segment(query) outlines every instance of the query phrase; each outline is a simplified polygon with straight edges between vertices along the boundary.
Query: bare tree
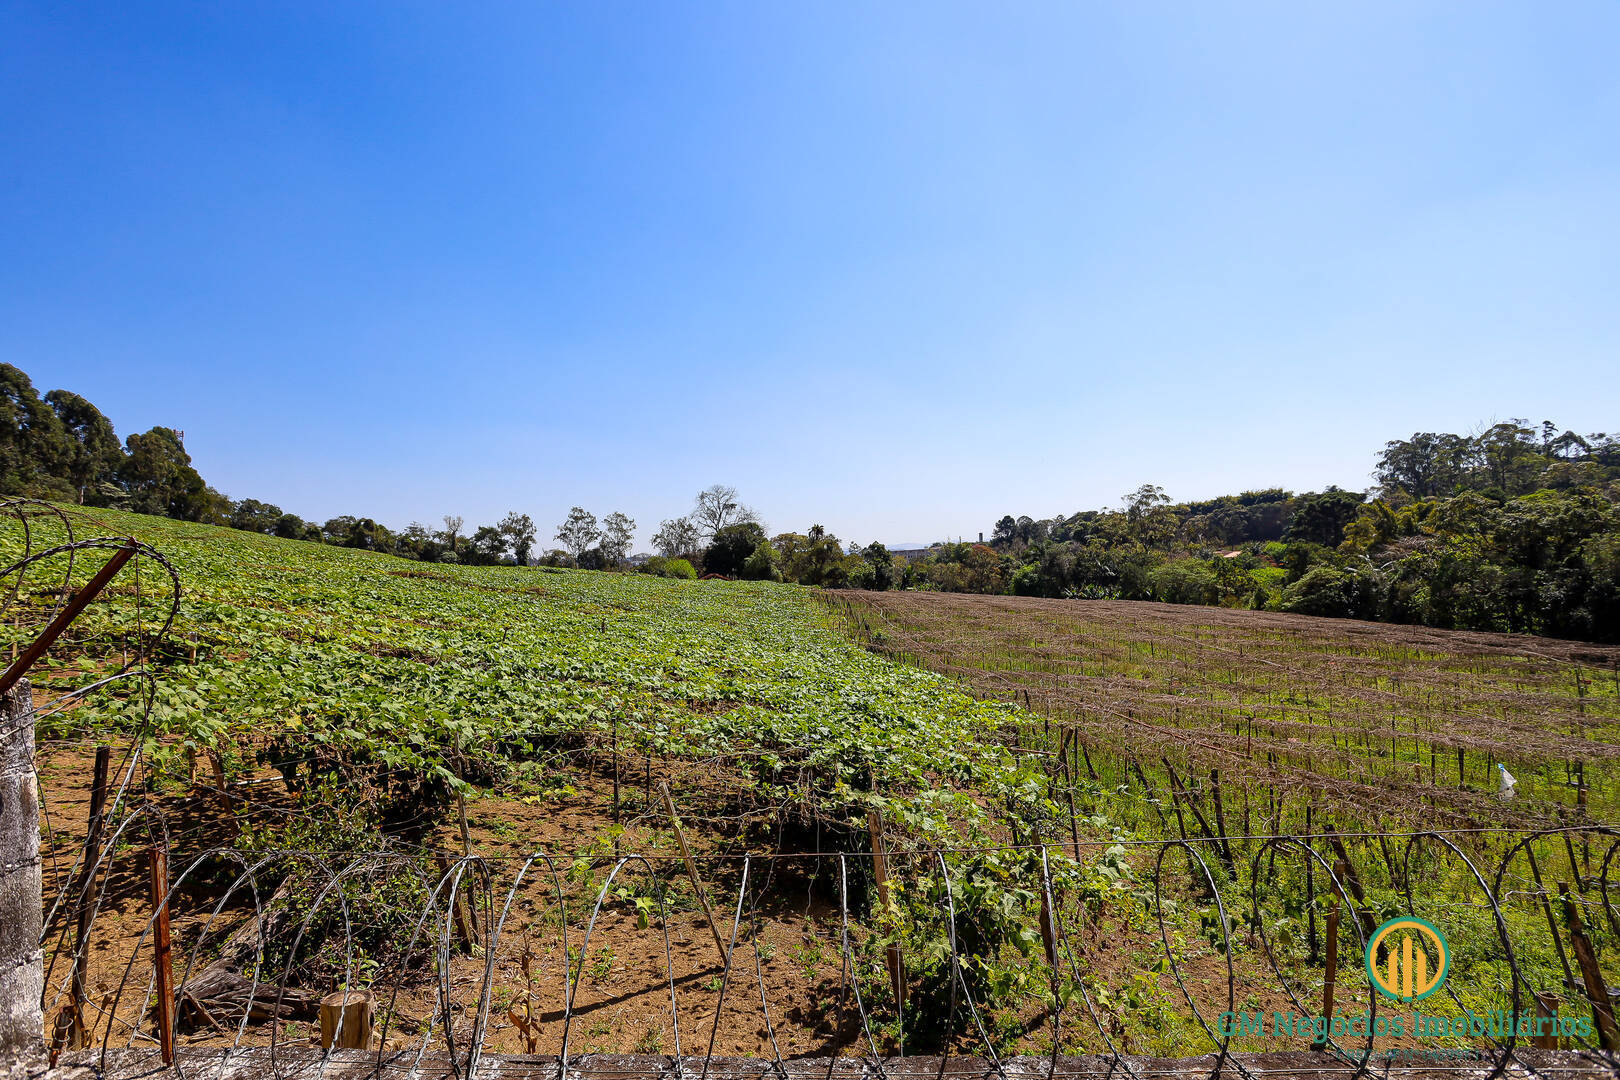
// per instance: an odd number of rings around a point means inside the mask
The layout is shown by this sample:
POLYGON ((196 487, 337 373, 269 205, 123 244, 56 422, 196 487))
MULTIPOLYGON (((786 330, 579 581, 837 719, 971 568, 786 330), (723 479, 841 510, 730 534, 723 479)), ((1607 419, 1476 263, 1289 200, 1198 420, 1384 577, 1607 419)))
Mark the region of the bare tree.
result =
POLYGON ((712 538, 716 532, 728 526, 758 520, 757 516, 751 508, 741 503, 736 488, 724 485, 716 484, 700 492, 696 497, 690 519, 697 528, 701 538, 712 538))
POLYGON ((661 521, 659 530, 654 536, 652 542, 659 555, 668 558, 672 558, 695 552, 700 542, 699 530, 688 516, 661 521))
POLYGON ((605 561, 610 566, 614 566, 622 562, 629 555, 635 531, 635 521, 623 512, 615 511, 607 516, 603 522, 600 544, 605 561))
POLYGON ((444 534, 446 546, 453 552, 457 551, 459 534, 465 520, 459 515, 445 515, 442 519, 444 527, 444 534))
POLYGON ((576 561, 579 561, 600 536, 597 520, 594 515, 580 507, 571 507, 568 518, 559 527, 554 539, 561 541, 576 561))

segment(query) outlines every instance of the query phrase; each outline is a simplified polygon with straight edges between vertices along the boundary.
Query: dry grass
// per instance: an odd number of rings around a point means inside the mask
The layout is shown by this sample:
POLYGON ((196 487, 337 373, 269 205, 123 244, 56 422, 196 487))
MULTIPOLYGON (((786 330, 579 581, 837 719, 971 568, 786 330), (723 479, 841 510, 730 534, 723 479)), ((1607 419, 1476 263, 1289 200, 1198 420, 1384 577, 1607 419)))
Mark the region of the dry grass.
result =
POLYGON ((1093 771, 1105 760, 1118 770, 1147 770, 1167 757, 1187 777, 1218 769, 1228 788, 1281 789, 1369 824, 1523 825, 1612 818, 1620 741, 1620 648, 1546 639, 1197 607, 1116 601, 1079 601, 908 592, 834 594, 829 602, 844 625, 878 652, 955 676, 984 697, 1013 701, 1077 733, 1093 771), (1498 761, 1519 780, 1516 799, 1506 804, 1496 798, 1498 761))

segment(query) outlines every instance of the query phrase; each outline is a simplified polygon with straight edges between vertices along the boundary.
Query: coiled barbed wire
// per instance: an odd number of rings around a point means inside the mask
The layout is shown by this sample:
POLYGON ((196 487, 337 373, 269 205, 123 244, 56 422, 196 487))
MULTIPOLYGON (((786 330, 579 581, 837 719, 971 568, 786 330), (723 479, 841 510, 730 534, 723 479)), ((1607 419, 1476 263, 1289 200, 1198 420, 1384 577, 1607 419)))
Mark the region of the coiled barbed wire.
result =
MULTIPOLYGON (((568 1076, 574 1060, 572 1033, 581 1014, 581 987, 594 936, 608 907, 619 903, 614 887, 632 868, 654 878, 656 860, 636 853, 612 857, 605 879, 584 897, 590 911, 577 946, 570 935, 569 903, 560 866, 567 858, 542 850, 526 856, 510 882, 499 881, 495 863, 476 853, 457 858, 442 875, 424 872, 419 858, 397 851, 364 852, 340 864, 310 852, 284 851, 253 859, 233 847, 215 847, 198 853, 176 878, 164 903, 172 908, 198 877, 221 889, 217 866, 224 861, 240 868, 196 928, 176 990, 183 1004, 196 967, 238 893, 252 897, 250 920, 257 928, 250 991, 228 1034, 230 1053, 263 1043, 252 1035, 251 1008, 261 993, 269 1006, 268 1056, 276 1077, 308 1076, 308 1070, 285 1059, 278 1019, 304 943, 318 916, 332 909, 340 928, 330 939, 340 956, 333 989, 348 996, 381 989, 388 999, 375 1049, 366 1052, 379 1070, 408 1060, 410 1068, 423 1068, 436 1042, 445 1068, 458 1078, 474 1076, 489 1051, 490 1018, 502 994, 501 962, 510 962, 509 918, 522 906, 535 918, 536 899, 523 887, 533 868, 543 865, 549 877, 549 901, 538 922, 557 925, 563 961, 552 996, 561 1001, 561 1014, 552 1022, 562 1044, 555 1063, 558 1077, 568 1076), (413 920, 414 930, 395 967, 363 976, 357 963, 356 931, 379 913, 355 908, 343 884, 382 870, 414 874, 427 896, 413 920), (278 927, 275 904, 263 895, 266 881, 283 875, 296 864, 313 895, 291 924, 279 924, 280 934, 293 933, 285 958, 271 968, 267 950, 278 927), (483 915, 475 944, 484 953, 469 994, 458 999, 453 985, 458 953, 455 906, 464 897, 483 915), (414 1045, 399 1045, 389 1038, 402 988, 414 983, 434 986, 434 1011, 419 1023, 414 1045)), ((1207 1039, 1208 1047, 1185 1046, 1184 1053, 1212 1052, 1211 1076, 1227 1070, 1249 1079, 1263 1075, 1232 1050, 1233 1034, 1223 1032, 1206 1011, 1236 1012, 1238 990, 1229 891, 1238 884, 1208 862, 1196 845, 1177 839, 1162 842, 1150 879, 1163 963, 1207 1039), (1190 982, 1167 915, 1167 893, 1175 876, 1167 861, 1177 855, 1187 857, 1196 884, 1206 892, 1201 902, 1216 913, 1226 973, 1224 988, 1200 991, 1190 982)), ((677 991, 671 927, 673 915, 662 890, 651 889, 656 911, 648 920, 649 946, 662 953, 663 981, 675 1043, 669 1067, 684 1080, 706 1080, 715 1074, 717 1040, 732 984, 753 974, 762 1019, 770 1030, 771 1057, 765 1060, 776 1075, 787 1076, 787 1066, 775 1041, 775 1022, 770 1016, 770 991, 759 956, 759 935, 752 934, 753 965, 739 962, 737 948, 745 927, 753 924, 761 894, 754 871, 755 857, 743 856, 733 899, 713 913, 726 942, 712 999, 700 1011, 713 1011, 702 1055, 687 1057, 683 1045, 683 1015, 695 1007, 677 991)), ((889 1065, 879 1047, 893 1036, 864 995, 862 973, 874 962, 870 931, 858 938, 849 900, 849 866, 871 856, 848 852, 808 857, 833 861, 839 888, 839 964, 843 983, 852 994, 858 1041, 881 1078, 889 1065)), ((1059 964, 1050 974, 1054 984, 1070 978, 1087 1004, 1083 1014, 1104 1051, 1099 1057, 1125 1076, 1143 1080, 1151 1074, 1143 1059, 1120 1050, 1089 993, 1097 974, 1075 953, 1073 916, 1057 900, 1044 859, 1062 853, 1060 845, 1042 845, 1041 887, 1051 914, 1059 964)), ((1311 859, 1351 916, 1352 961, 1367 948, 1352 892, 1329 861, 1303 837, 1269 839, 1249 863, 1248 900, 1262 948, 1281 987, 1303 1016, 1317 1013, 1298 1000, 1293 982, 1265 934, 1266 856, 1280 851, 1311 859)), ((987 1071, 1006 1078, 1005 1060, 966 977, 971 961, 962 951, 955 929, 959 918, 944 850, 918 851, 923 862, 938 868, 944 889, 947 961, 953 996, 951 1031, 963 1031, 953 1018, 959 1001, 987 1071)), ((1499 932, 1498 953, 1511 975, 1512 1012, 1517 1013, 1521 990, 1534 989, 1516 960, 1513 929, 1503 914, 1496 884, 1458 847, 1438 835, 1408 835, 1407 866, 1425 844, 1437 844, 1467 867, 1481 897, 1499 932)), ((143 1002, 141 1010, 103 1028, 97 1064, 110 1067, 116 1029, 127 1049, 146 1039, 140 1021, 152 991, 150 976, 143 981, 134 974, 159 914, 151 911, 129 953, 106 1015, 116 1018, 127 991, 143 1002)), ((1543 1057, 1527 1054, 1511 1031, 1503 1038, 1488 1034, 1475 1073, 1496 1077, 1515 1067, 1532 1076, 1553 1074, 1543 1057)), ((1329 1035, 1324 1047, 1341 1075, 1352 1078, 1370 1075, 1376 1064, 1372 1032, 1381 1004, 1368 988, 1368 1035, 1365 1046, 1351 1050, 1329 1035)), ((1056 1077, 1066 1038, 1064 1011, 1056 1004, 1052 1011, 1053 1043, 1047 1074, 1056 1077)), ((1544 835, 1520 837, 1494 869, 1497 883, 1505 879, 1524 846, 1544 835)), ((1605 879, 1596 882, 1598 891, 1580 901, 1588 910, 1613 918, 1605 879)), ((1584 1049, 1592 1063, 1619 1070, 1620 1063, 1593 1038, 1584 1049)), ((1605 864, 1620 846, 1620 830, 1593 830, 1609 841, 1605 864)), ((334 1051, 322 1055, 315 1076, 320 1077, 329 1061, 354 1059, 334 1051)), ((1417 915, 1422 906, 1409 894, 1406 914, 1417 915)), ((1446 986, 1459 1010, 1468 1008, 1453 986, 1446 986)), ((176 1061, 180 1076, 198 1057, 176 1061)), ((123 822, 115 838, 138 817, 123 822)))

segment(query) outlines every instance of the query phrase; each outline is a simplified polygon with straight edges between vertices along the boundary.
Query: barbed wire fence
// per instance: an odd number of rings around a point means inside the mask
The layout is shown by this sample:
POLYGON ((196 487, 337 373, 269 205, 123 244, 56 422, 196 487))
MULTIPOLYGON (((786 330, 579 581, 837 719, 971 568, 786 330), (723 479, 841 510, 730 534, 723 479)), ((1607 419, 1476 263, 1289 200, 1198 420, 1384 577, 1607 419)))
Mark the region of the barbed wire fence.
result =
MULTIPOLYGON (((1238 1049, 1264 1047, 1230 1020, 1255 1011, 1254 986, 1270 983, 1272 1004, 1307 1017, 1336 1015, 1352 1000, 1369 1025, 1362 1039, 1331 1029, 1286 1044, 1325 1051, 1323 1070, 1356 1077, 1388 1067, 1375 1053, 1378 994, 1347 992, 1380 910, 1370 896, 1378 866, 1351 857, 1356 844, 1383 848, 1387 886, 1413 915, 1444 913, 1477 933, 1466 947, 1493 986, 1445 985, 1461 1011, 1491 999, 1515 1015, 1590 1009, 1590 1035, 1562 1037, 1591 1064, 1616 1070, 1614 1008, 1598 959, 1620 936, 1609 880, 1620 831, 1602 826, 1343 832, 1246 831, 1160 840, 1093 838, 955 847, 925 844, 875 823, 869 850, 690 852, 671 803, 668 816, 681 851, 554 847, 519 855, 472 851, 436 859, 425 849, 346 850, 201 843, 207 832, 149 797, 140 735, 97 747, 83 845, 44 875, 36 836, 32 872, 38 894, 38 996, 53 1053, 113 1069, 120 1053, 150 1048, 182 1076, 196 1059, 175 1052, 182 1043, 221 1057, 254 1048, 276 1076, 307 1075, 311 1040, 288 1026, 321 1024, 319 1065, 364 1053, 379 1070, 436 1064, 469 1078, 491 1054, 547 1052, 561 1078, 596 1046, 603 940, 637 956, 640 983, 605 1000, 667 998, 667 1017, 643 1011, 645 1055, 666 1055, 677 1078, 723 1075, 732 1031, 758 1032, 759 1059, 784 1078, 797 1052, 782 1050, 792 1028, 814 1034, 831 1078, 839 1055, 869 1060, 879 1077, 907 1054, 907 1035, 929 1028, 925 1049, 974 1060, 1007 1077, 1005 1020, 986 998, 985 914, 963 895, 955 864, 982 857, 1015 865, 1030 893, 1009 918, 1027 928, 1035 1019, 1051 1028, 1045 1073, 1074 1072, 1068 1055, 1083 1049, 1131 1080, 1165 1071, 1128 1042, 1110 986, 1127 978, 1107 952, 1105 911, 1141 913, 1202 1045, 1179 1044, 1181 1055, 1211 1054, 1210 1072, 1265 1073, 1238 1049), (834 953, 831 1008, 790 1018, 770 969, 783 880, 805 885, 805 916, 793 926, 834 953), (1098 897, 1080 884, 1099 865, 1118 870, 1125 851, 1136 888, 1098 897), (1556 987, 1522 961, 1551 944, 1561 968, 1556 987), (1551 888, 1540 868, 1562 846, 1570 879, 1551 888), (937 902, 929 927, 917 906, 881 896, 884 889, 937 902), (1426 874, 1461 887, 1438 899, 1413 886, 1426 874), (1304 883, 1306 905, 1289 915, 1278 901, 1304 883), (1203 916, 1204 946, 1188 948, 1193 913, 1203 916), (1310 927, 1285 943, 1282 921, 1310 927)), ((14 658, 4 733, 8 763, 26 754, 29 791, 40 792, 32 726, 113 687, 125 696, 136 733, 149 731, 158 657, 179 606, 180 575, 159 553, 126 538, 72 539, 75 522, 55 508, 16 500, 0 507, 21 521, 28 549, 0 574, 12 583, 0 617, 42 626, 40 656, 129 563, 126 616, 104 620, 79 684, 44 697, 28 688, 14 658), (35 548, 31 538, 60 529, 69 539, 35 548)), ((1482 1053, 1468 1072, 1550 1074, 1571 1068, 1511 1025, 1466 1036, 1482 1053)), ((48 802, 39 823, 49 859, 60 855, 48 802)), ((4 866, 6 884, 28 877, 27 858, 4 866)), ((221 774, 202 797, 233 798, 221 774)))

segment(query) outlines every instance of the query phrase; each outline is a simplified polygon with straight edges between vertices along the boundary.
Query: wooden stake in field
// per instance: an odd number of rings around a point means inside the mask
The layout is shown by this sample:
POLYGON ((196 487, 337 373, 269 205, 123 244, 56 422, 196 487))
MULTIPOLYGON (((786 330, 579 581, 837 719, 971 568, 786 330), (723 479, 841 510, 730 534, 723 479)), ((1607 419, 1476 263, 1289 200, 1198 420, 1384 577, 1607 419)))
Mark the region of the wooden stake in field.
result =
POLYGON ((67 1021, 62 1026, 61 1035, 68 1049, 81 1049, 88 1044, 89 1035, 84 1016, 91 917, 96 898, 94 886, 99 865, 111 749, 104 745, 97 748, 86 839, 84 844, 81 869, 73 885, 73 894, 77 906, 75 925, 75 947, 67 1021))
POLYGON ((1057 945, 1051 901, 1048 886, 1043 882, 1039 920, 1042 939, 1047 961, 1055 979, 1058 971, 1057 945))
MULTIPOLYGON (((1322 1016, 1331 1019, 1333 1015, 1336 980, 1340 918, 1339 887, 1332 890, 1327 922, 1326 961, 1324 979, 1322 1016)), ((1313 1041, 1312 1049, 1320 1051, 1326 1048, 1329 1030, 1325 1028, 1313 1041)), ((1335 878, 1342 881, 1346 871, 1346 865, 1341 861, 1335 865, 1335 878)))
POLYGON ((1236 877, 1234 858, 1226 825, 1221 784, 1218 768, 1210 770, 1211 792, 1219 835, 1218 842, 1231 876, 1236 877))
POLYGON ((1080 859, 1080 853, 1076 810, 1074 800, 1074 787, 1077 779, 1068 752, 1070 743, 1079 743, 1076 731, 1072 728, 1066 728, 1063 734, 1064 743, 1060 750, 1060 756, 1064 776, 1065 794, 1070 821, 1074 860, 1078 863, 1080 859))
POLYGON ((1356 902, 1356 914, 1362 925, 1364 936, 1369 943, 1372 939, 1376 928, 1376 920, 1367 902, 1365 892, 1341 838, 1340 838, 1330 822, 1327 829, 1330 842, 1342 868, 1338 873, 1341 880, 1356 902))
MULTIPOLYGON (((881 814, 874 810, 868 813, 868 822, 872 850, 874 877, 879 896, 879 902, 885 911, 889 909, 891 901, 886 850, 883 841, 883 830, 881 814)), ((906 982, 903 959, 898 943, 889 945, 887 952, 887 962, 895 1001, 898 1009, 903 1009, 905 1002, 906 982)))
MULTIPOLYGON (((470 955, 476 942, 477 935, 473 912, 462 890, 459 879, 454 885, 453 891, 447 899, 451 906, 453 926, 456 936, 465 952, 470 955)), ((450 888, 451 870, 448 858, 443 852, 435 852, 435 858, 437 867, 446 888, 450 888)))
POLYGON ((714 917, 712 909, 696 864, 690 852, 685 835, 674 807, 666 781, 660 780, 658 788, 675 834, 686 869, 715 941, 722 965, 727 963, 727 948, 714 917))
POLYGON ((1556 1033, 1556 1022, 1558 1014, 1558 999, 1553 995, 1537 991, 1534 996, 1538 1021, 1543 1018, 1551 1018, 1554 1034, 1532 1036, 1532 1046, 1541 1049, 1558 1049, 1559 1039, 1556 1033))
MULTIPOLYGON (((1306 870, 1306 908, 1308 920, 1308 944, 1309 962, 1313 964, 1317 962, 1319 954, 1314 896, 1314 869, 1315 857, 1307 851, 1305 858, 1306 870)), ((1312 828, 1311 817, 1311 808, 1308 803, 1305 808, 1305 842, 1310 845, 1312 828)))
POLYGON ((1620 1029, 1613 1014, 1613 1006, 1593 949, 1585 934, 1578 906, 1570 894, 1568 883, 1560 883, 1565 917, 1570 935, 1572 948, 1581 969, 1588 998, 1591 1004, 1602 1048, 1611 1052, 1620 1050, 1620 1029))
POLYGON ((174 1028, 170 912, 167 904, 168 884, 167 854, 163 848, 154 847, 149 850, 149 884, 151 900, 156 916, 153 938, 157 1019, 161 1058, 165 1067, 174 1065, 174 1028))
POLYGON ((1574 987, 1574 977, 1557 925, 1551 904, 1541 876, 1533 845, 1526 843, 1525 848, 1532 874, 1548 926, 1551 939, 1555 947, 1563 972, 1566 987, 1574 987))

